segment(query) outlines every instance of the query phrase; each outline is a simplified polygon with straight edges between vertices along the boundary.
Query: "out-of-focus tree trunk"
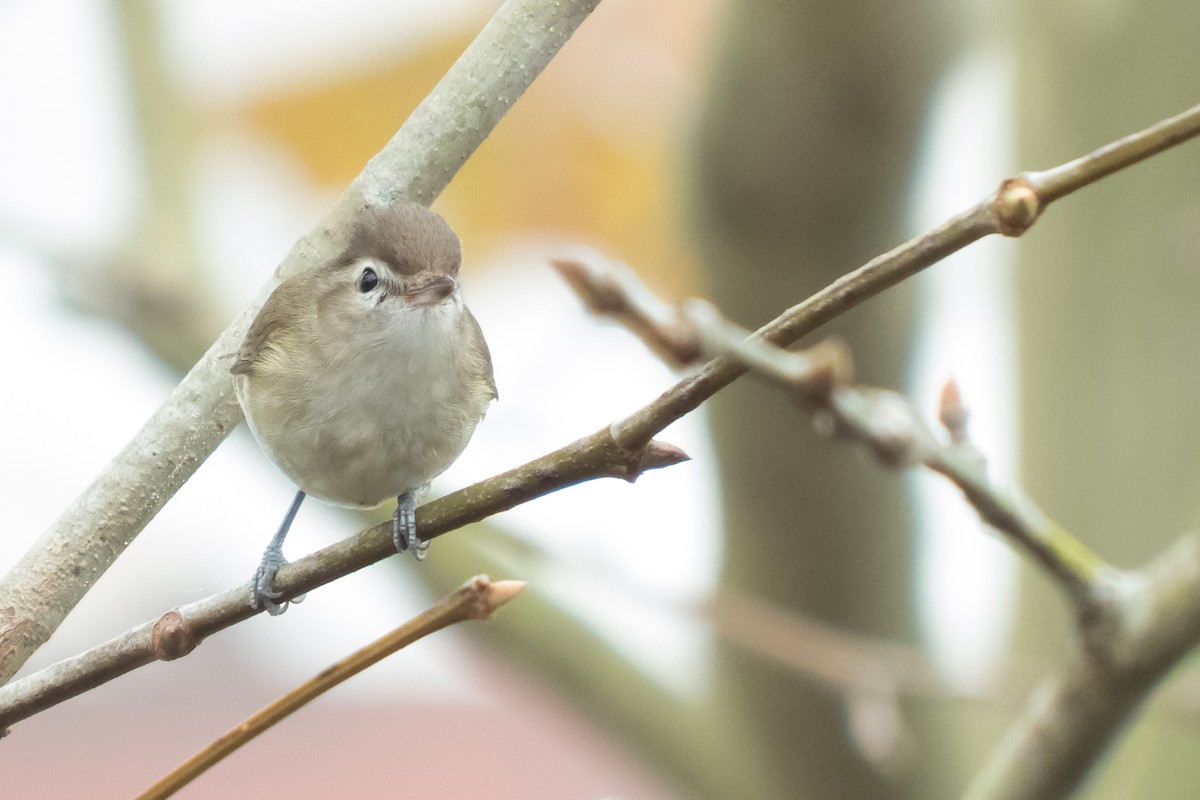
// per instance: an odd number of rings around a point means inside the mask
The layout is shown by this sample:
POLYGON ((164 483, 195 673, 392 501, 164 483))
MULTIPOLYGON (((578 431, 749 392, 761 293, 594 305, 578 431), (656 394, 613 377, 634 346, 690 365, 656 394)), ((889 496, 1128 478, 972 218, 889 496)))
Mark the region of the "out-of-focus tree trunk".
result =
MULTIPOLYGON (((905 205, 916 145, 931 88, 953 47, 938 4, 795 2, 791 0, 741 0, 730 5, 694 153, 693 224, 712 299, 735 320, 755 327, 903 238, 905 205)), ((899 474, 882 470, 844 444, 821 439, 778 391, 748 378, 717 396, 710 404, 726 502, 727 557, 723 581, 729 588, 764 598, 849 630, 912 641, 910 506, 899 474)), ((888 775, 861 755, 847 729, 842 698, 804 678, 738 653, 726 654, 723 686, 744 704, 747 727, 736 735, 754 741, 768 765, 771 797, 891 797, 906 783, 917 787, 924 753, 888 775)), ((851 343, 861 379, 879 385, 902 386, 912 329, 910 290, 902 285, 847 315, 819 334, 837 333, 851 343)))
MULTIPOLYGON (((1024 484, 1039 503, 1075 534, 1119 566, 1139 566, 1196 523, 1200 451, 1200 368, 1200 149, 1191 143, 1058 203, 1022 242, 1019 289, 1024 484)), ((1020 162, 1023 167, 1040 168, 1064 161, 1197 103, 1200 68, 1200 21, 1194 3, 1164 0, 1094 4, 1027 2, 1016 8, 1020 162)), ((1088 797, 1177 797, 1200 782, 1194 729, 1181 731, 1181 720, 1149 715, 1122 741, 1088 797)), ((1062 656, 1066 620, 1062 603, 1041 578, 1033 577, 1024 592, 1024 643, 1052 656, 1062 656)))

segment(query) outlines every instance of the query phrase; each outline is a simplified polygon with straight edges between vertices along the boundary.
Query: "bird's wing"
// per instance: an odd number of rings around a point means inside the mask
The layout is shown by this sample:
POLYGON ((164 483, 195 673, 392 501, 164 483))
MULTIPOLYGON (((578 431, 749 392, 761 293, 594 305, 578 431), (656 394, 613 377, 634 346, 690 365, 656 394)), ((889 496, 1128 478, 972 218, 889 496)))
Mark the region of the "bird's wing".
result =
POLYGON ((476 339, 482 352, 485 356, 482 361, 486 381, 491 390, 493 399, 498 401, 498 393, 495 381, 489 349, 479 324, 475 317, 468 309, 464 314, 468 330, 467 334, 476 339))
POLYGON ((290 303, 295 285, 293 281, 283 281, 271 294, 250 326, 237 352, 235 361, 229 371, 234 374, 253 374, 255 365, 271 344, 287 327, 286 319, 283 309, 290 303))

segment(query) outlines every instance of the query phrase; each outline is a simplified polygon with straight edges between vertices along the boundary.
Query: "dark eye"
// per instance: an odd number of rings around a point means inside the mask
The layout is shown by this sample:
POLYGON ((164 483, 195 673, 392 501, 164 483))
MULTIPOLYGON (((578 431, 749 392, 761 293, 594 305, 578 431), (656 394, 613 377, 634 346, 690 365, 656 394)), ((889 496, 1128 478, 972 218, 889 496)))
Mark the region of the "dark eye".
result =
POLYGON ((360 277, 359 284, 359 290, 363 293, 369 293, 378 285, 378 278, 374 270, 370 268, 366 268, 360 277))

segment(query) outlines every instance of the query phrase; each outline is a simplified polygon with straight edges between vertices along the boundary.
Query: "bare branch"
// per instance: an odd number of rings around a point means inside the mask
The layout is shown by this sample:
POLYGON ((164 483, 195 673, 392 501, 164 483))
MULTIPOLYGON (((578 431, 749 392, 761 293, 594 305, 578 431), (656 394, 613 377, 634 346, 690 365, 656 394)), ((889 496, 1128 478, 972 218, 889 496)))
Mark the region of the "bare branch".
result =
POLYGON ((677 358, 692 352, 695 358, 724 357, 781 385, 803 405, 818 414, 817 425, 831 433, 853 437, 867 444, 882 462, 895 468, 922 464, 952 480, 985 521, 1009 536, 1018 547, 1032 555, 1069 593, 1082 615, 1113 569, 1021 496, 1000 489, 988 479, 982 457, 965 438, 966 413, 956 387, 943 393, 941 417, 954 426, 951 443, 942 443, 907 400, 895 392, 852 385, 853 371, 848 350, 835 341, 827 341, 800 352, 784 350, 725 319, 713 305, 701 300, 687 300, 674 312, 643 287, 628 268, 609 270, 595 262, 585 270, 573 270, 573 284, 590 296, 602 291, 612 296, 604 309, 614 309, 618 320, 637 320, 630 330, 677 358))
POLYGON ((487 576, 479 574, 425 612, 331 666, 266 707, 218 739, 138 796, 137 800, 159 800, 170 796, 231 753, 324 693, 413 642, 458 622, 489 619, 501 605, 505 604, 524 589, 526 583, 519 581, 491 582, 487 576))
POLYGON ((1024 179, 1039 200, 1039 205, 1044 208, 1049 203, 1109 175, 1186 141, 1200 134, 1200 104, 1180 114, 1162 121, 1144 130, 1120 139, 1066 164, 1039 172, 1025 173, 1024 179))
MULTIPOLYGON (((100 645, 0 687, 0 731, 10 725, 156 660, 171 660, 185 656, 210 635, 260 613, 250 605, 250 583, 169 611, 158 619, 136 627, 100 645)), ((612 477, 633 481, 644 471, 687 461, 687 455, 676 446, 653 440, 640 450, 630 451, 618 446, 607 428, 526 464, 419 507, 416 512, 419 535, 427 540, 559 489, 595 478, 612 477)), ((390 520, 281 567, 272 584, 289 600, 394 554, 390 520)))
POLYGON ((625 265, 608 261, 595 251, 581 251, 573 258, 563 257, 551 259, 551 264, 578 295, 591 313, 611 317, 634 332, 658 357, 671 364, 678 365, 692 363, 700 357, 699 345, 690 328, 675 325, 673 311, 652 295, 625 265))
MULTIPOLYGON (((1035 693, 1023 718, 1014 726, 966 795, 972 800, 1015 800, 1065 796, 1076 790, 1157 684, 1200 640, 1200 538, 1188 537, 1145 570, 1130 573, 1111 566, 1018 495, 1000 489, 988 479, 982 457, 966 436, 967 414, 955 385, 944 390, 939 415, 950 434, 950 442, 942 442, 904 398, 894 392, 849 385, 850 368, 835 364, 849 355, 838 346, 795 352, 784 351, 723 319, 709 304, 689 300, 663 329, 648 335, 658 343, 676 338, 698 340, 702 356, 721 355, 778 383, 821 418, 827 431, 864 441, 887 466, 900 467, 922 464, 954 481, 983 519, 1028 553, 1062 586, 1075 608, 1078 634, 1069 661, 1035 693), (678 333, 691 324, 695 331, 678 333)), ((638 320, 665 317, 661 308, 625 312, 638 320)), ((613 307, 640 303, 646 295, 636 291, 613 307)), ((621 282, 602 277, 610 289, 621 282)))
MULTIPOLYGON (((1200 105, 1186 112, 1056 168, 1006 180, 995 192, 929 231, 918 236, 846 274, 758 330, 756 336, 785 347, 862 302, 991 233, 1017 237, 1030 227, 1048 203, 1107 175, 1192 138, 1200 133, 1200 105)), ((662 394, 659 398, 615 427, 618 439, 631 448, 662 429, 661 420, 674 421, 698 407, 705 400, 746 372, 745 367, 720 357, 662 394)))
MULTIPOLYGON (((242 418, 228 373, 229 360, 259 308, 252 302, 223 333, 132 440, 38 540, 0 583, 0 681, 8 680, 48 638, 87 591, 242 418)), ((343 244, 348 222, 364 204, 387 204, 406 197, 430 204, 458 170, 598 3, 594 0, 508 0, 386 146, 365 167, 318 228, 298 242, 277 269, 277 280, 333 257, 343 244)))
POLYGON ((1114 580, 1102 613, 1081 622, 1081 632, 1067 663, 1037 689, 1017 723, 1011 728, 964 796, 967 800, 1032 800, 1036 798, 1065 797, 1074 793, 1161 679, 1200 642, 1200 540, 1188 535, 1144 570, 1120 575, 1121 581, 1114 580))

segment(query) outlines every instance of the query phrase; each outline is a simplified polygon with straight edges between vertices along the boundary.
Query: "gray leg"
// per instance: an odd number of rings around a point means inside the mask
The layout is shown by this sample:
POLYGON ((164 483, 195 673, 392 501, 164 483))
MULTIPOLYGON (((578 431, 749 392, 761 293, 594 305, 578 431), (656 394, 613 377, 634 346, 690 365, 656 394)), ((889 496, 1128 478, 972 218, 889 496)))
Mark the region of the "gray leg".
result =
POLYGON ((418 561, 424 559, 429 543, 418 538, 416 530, 415 517, 416 502, 414 494, 410 491, 397 496, 397 508, 393 515, 392 533, 393 543, 398 553, 409 550, 418 561))
MULTIPOLYGON (((264 608, 272 616, 282 614, 288 606, 287 600, 281 604, 276 602, 282 595, 270 586, 279 568, 287 562, 283 555, 282 545, 301 504, 305 497, 305 492, 301 490, 296 495, 280 527, 265 550, 252 582, 251 604, 254 609, 264 608)), ((295 598, 290 602, 300 602, 304 596, 295 598)))

